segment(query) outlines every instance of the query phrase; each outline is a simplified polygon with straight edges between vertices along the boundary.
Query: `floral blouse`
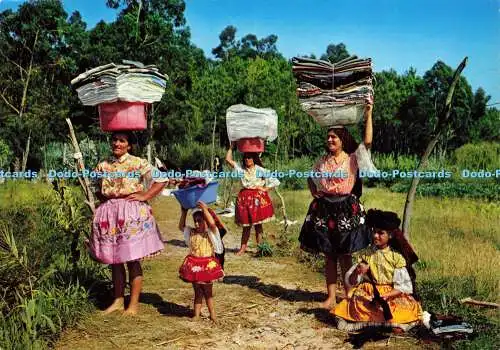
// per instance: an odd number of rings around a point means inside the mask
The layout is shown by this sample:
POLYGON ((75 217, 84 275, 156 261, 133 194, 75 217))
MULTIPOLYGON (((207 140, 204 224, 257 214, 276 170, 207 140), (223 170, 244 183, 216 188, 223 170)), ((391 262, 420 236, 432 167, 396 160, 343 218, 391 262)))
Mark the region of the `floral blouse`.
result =
MULTIPOLYGON (((403 256, 389 247, 382 249, 377 248, 377 247, 373 245, 354 254, 357 262, 359 264, 363 261, 368 263, 371 272, 375 283, 380 285, 385 284, 393 285, 395 289, 397 289, 404 293, 411 294, 413 290, 411 279, 406 268, 406 262, 403 256)), ((348 283, 348 278, 354 271, 358 264, 353 264, 355 265, 346 273, 346 282, 348 283)), ((362 282, 361 276, 358 276, 358 282, 362 282)))
POLYGON ((334 158, 327 155, 322 156, 313 167, 313 171, 324 173, 332 173, 336 176, 326 177, 314 177, 313 180, 317 188, 317 190, 328 194, 350 194, 354 186, 358 169, 370 171, 376 171, 376 169, 371 162, 370 152, 365 148, 364 144, 360 144, 356 151, 338 163, 335 162, 334 158))
POLYGON ((235 165, 235 169, 239 172, 243 173, 243 177, 241 179, 241 183, 243 188, 249 189, 253 189, 259 187, 264 187, 273 188, 279 186, 280 181, 274 177, 266 176, 261 176, 257 177, 257 172, 258 172, 264 175, 270 171, 257 165, 250 169, 243 169, 239 164, 235 165))
POLYGON ((199 233, 195 231, 193 227, 187 226, 183 230, 185 242, 188 246, 190 251, 189 254, 198 257, 209 257, 215 255, 213 253, 222 254, 223 250, 222 240, 221 240, 219 231, 218 231, 217 227, 213 233, 209 228, 206 232, 199 233))
POLYGON ((96 172, 101 173, 100 186, 101 193, 108 198, 117 198, 126 196, 136 192, 144 191, 145 187, 144 182, 168 182, 168 178, 158 178, 152 179, 151 172, 153 168, 146 160, 126 153, 119 158, 113 157, 98 164, 96 168, 96 172))

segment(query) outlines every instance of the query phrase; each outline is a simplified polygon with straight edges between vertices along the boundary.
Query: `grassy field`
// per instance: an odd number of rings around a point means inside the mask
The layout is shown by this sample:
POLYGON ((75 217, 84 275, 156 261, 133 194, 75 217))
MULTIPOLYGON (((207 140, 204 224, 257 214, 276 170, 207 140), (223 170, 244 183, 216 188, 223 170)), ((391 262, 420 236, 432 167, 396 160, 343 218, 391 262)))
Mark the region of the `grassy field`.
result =
MULTIPOLYGON (((216 348, 265 348, 268 344, 280 345, 287 341, 300 343, 301 336, 316 338, 318 349, 335 343, 337 348, 343 348, 346 335, 333 329, 322 314, 308 312, 324 297, 324 282, 321 274, 322 260, 302 253, 298 247, 298 233, 311 199, 308 191, 283 191, 289 220, 296 221, 284 235, 283 231, 281 205, 278 197, 274 195, 277 221, 265 225, 266 238, 275 256, 257 259, 249 255, 237 258, 229 252, 227 259, 228 282, 216 285, 217 301, 221 324, 214 328, 205 322, 195 327, 186 318, 189 312, 192 289, 178 279, 176 271, 185 252, 180 243, 182 238, 175 228, 180 210, 174 198, 161 197, 153 202, 154 211, 166 240, 166 253, 159 258, 145 264, 146 282, 141 302, 144 313, 136 320, 131 321, 117 316, 106 318, 94 313, 89 317, 85 317, 75 326, 76 319, 56 305, 44 308, 45 315, 54 320, 56 332, 52 332, 49 325, 39 324, 36 336, 56 339, 62 330, 64 335, 55 347, 63 349, 115 348, 125 346, 139 349, 164 343, 164 347, 176 349, 189 347, 212 346, 216 348), (243 338, 248 347, 237 346, 237 337, 243 338), (111 326, 113 335, 101 331, 111 326), (58 317, 63 317, 64 322, 59 326, 58 317)), ((500 264, 500 207, 498 203, 444 198, 422 197, 416 200, 411 226, 411 241, 421 260, 417 264, 417 281, 424 308, 437 313, 458 315, 473 325, 479 335, 472 341, 454 343, 452 348, 481 349, 499 349, 499 311, 462 305, 457 300, 466 297, 487 301, 500 302, 499 268, 500 264)), ((14 209, 23 228, 12 231, 20 243, 36 242, 38 252, 46 251, 59 258, 48 261, 52 267, 66 266, 63 249, 61 232, 49 227, 51 218, 40 215, 38 211, 49 205, 56 205, 57 201, 44 204, 39 201, 52 191, 44 185, 17 183, 0 185, 0 210, 14 209), (24 212, 28 213, 25 219, 19 215, 24 212), (20 237, 29 233, 31 237, 20 237)), ((364 189, 362 201, 365 207, 396 211, 402 216, 406 196, 383 189, 364 189)), ((392 337, 388 340, 370 344, 365 348, 374 348, 390 344, 389 348, 425 348, 430 347, 413 339, 392 337)), ((232 218, 222 218, 231 232, 225 240, 231 250, 237 248, 241 231, 234 223, 232 218)), ((63 291, 69 284, 52 282, 40 285, 36 295, 26 297, 25 301, 41 302, 38 296, 49 293, 44 286, 63 291)), ((86 261, 80 268, 88 274, 98 270, 86 261)), ((75 303, 85 297, 84 293, 79 296, 65 296, 68 302, 75 303)), ((108 300, 102 299, 87 302, 101 308, 108 300)), ((82 317, 88 308, 78 303, 78 317, 82 317)), ((20 314, 18 329, 28 332, 20 314)), ((10 217, 4 215, 2 224, 9 224, 10 217)), ((24 339, 35 339, 32 333, 24 339)))

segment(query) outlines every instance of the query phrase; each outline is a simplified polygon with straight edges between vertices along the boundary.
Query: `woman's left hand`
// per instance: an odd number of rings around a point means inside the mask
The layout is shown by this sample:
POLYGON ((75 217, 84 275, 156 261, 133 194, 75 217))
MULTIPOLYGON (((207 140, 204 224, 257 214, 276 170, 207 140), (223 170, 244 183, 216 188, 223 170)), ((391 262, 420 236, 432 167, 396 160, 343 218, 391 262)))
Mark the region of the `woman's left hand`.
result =
POLYGON ((138 192, 131 194, 126 197, 125 199, 130 200, 135 200, 139 201, 144 202, 148 200, 149 200, 146 193, 144 192, 138 192))
POLYGON ((368 114, 368 113, 372 112, 373 108, 373 106, 374 102, 373 97, 368 97, 370 98, 365 99, 365 113, 366 111, 365 118, 368 114))

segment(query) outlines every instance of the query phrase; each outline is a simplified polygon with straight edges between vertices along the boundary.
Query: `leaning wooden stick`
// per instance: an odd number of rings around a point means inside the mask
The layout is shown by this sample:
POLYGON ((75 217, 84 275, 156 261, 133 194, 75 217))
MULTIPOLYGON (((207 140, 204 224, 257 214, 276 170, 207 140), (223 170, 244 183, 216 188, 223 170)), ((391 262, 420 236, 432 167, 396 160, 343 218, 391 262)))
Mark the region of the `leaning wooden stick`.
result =
MULTIPOLYGON (((81 171, 85 169, 85 167, 82 154, 77 140, 74 131, 70 118, 66 118, 66 123, 67 121, 69 127, 70 135, 75 152, 73 157, 76 159, 78 166, 78 170, 81 171)), ((95 213, 95 203, 93 193, 89 181, 88 177, 83 177, 83 181, 79 180, 87 199, 86 202, 90 208, 93 214, 95 213)))
POLYGON ((494 308, 500 308, 500 304, 495 303, 491 302, 487 302, 474 300, 469 297, 467 298, 461 299, 460 302, 462 304, 470 304, 474 305, 487 307, 494 308))
MULTIPOLYGON (((461 74, 467 63, 468 59, 466 56, 455 71, 451 84, 449 88, 444 108, 438 116, 438 123, 435 129, 434 134, 420 160, 417 168, 417 172, 424 170, 427 166, 429 156, 437 143, 441 135, 448 123, 451 115, 452 107, 452 102, 455 88, 458 83, 461 74)), ((407 194, 404 211, 403 220, 403 230, 405 238, 409 241, 410 235, 410 223, 417 186, 420 180, 418 176, 412 178, 411 186, 407 194)))
POLYGON ((289 222, 287 217, 285 203, 284 199, 276 187, 275 189, 276 193, 279 197, 281 201, 282 205, 282 209, 284 220, 284 231, 286 234, 289 225, 288 222, 289 222))

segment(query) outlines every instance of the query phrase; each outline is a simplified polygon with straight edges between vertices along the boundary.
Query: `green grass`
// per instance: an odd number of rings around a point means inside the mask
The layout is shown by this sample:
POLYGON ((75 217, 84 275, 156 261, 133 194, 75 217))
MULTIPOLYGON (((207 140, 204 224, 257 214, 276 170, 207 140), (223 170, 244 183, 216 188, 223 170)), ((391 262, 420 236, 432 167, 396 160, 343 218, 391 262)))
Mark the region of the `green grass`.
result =
MULTIPOLYGON (((500 303, 500 288, 498 271, 500 271, 500 229, 499 225, 500 209, 498 202, 452 198, 425 197, 417 196, 411 223, 411 242, 421 260, 415 265, 417 272, 417 280, 419 291, 423 298, 423 308, 438 313, 458 314, 483 334, 471 342, 456 343, 458 347, 470 349, 493 349, 498 340, 496 335, 500 330, 498 322, 499 312, 458 304, 461 298, 470 297, 474 299, 500 303)), ((294 252, 302 262, 307 264, 315 270, 322 271, 323 259, 301 252, 297 247, 297 237, 311 199, 310 194, 306 191, 287 191, 282 194, 285 198, 289 219, 298 220, 298 225, 292 226, 288 233, 288 238, 293 241, 294 252)), ((366 208, 375 208, 397 212, 402 218, 406 194, 394 193, 382 188, 365 189, 361 201, 366 208)), ((274 201, 279 220, 281 220, 281 205, 276 196, 274 201)), ((266 226, 266 231, 280 231, 281 227, 275 223, 266 226)))
POLYGON ((44 349, 50 347, 66 327, 73 325, 84 315, 93 309, 91 299, 92 291, 91 286, 105 279, 103 268, 90 260, 84 250, 82 242, 89 229, 89 212, 83 203, 80 190, 69 186, 64 188, 64 200, 60 200, 62 192, 57 193, 46 183, 8 182, 0 186, 0 349, 44 349))
MULTIPOLYGON (((499 325, 498 311, 478 308, 459 304, 457 300, 466 297, 500 303, 500 286, 498 282, 498 272, 500 268, 500 233, 498 225, 500 206, 497 202, 452 198, 417 197, 411 224, 411 241, 421 260, 416 264, 419 292, 423 299, 424 308, 433 312, 460 315, 482 333, 473 341, 456 343, 457 347, 471 349, 493 349, 498 342, 499 325)), ((7 314, 5 305, 0 320, 0 348, 11 348, 14 343, 20 344, 16 348, 41 348, 49 346, 62 330, 75 322, 93 306, 89 302, 88 286, 99 279, 104 279, 102 269, 86 259, 81 259, 76 268, 69 261, 69 238, 61 232, 57 219, 47 208, 58 205, 57 198, 48 185, 18 182, 14 183, 7 182, 0 187, 0 221, 9 223, 11 232, 15 235, 21 255, 26 246, 27 265, 38 283, 34 289, 28 292, 7 309, 17 311, 7 314), (40 276, 51 269, 57 270, 44 280, 40 276)), ((274 255, 295 255, 317 270, 321 270, 322 260, 300 252, 297 242, 299 231, 311 200, 310 194, 306 191, 282 191, 286 204, 288 219, 298 221, 284 233, 282 221, 282 206, 278 197, 273 193, 277 221, 265 225, 266 251, 272 251, 274 255)), ((361 200, 365 207, 396 211, 401 217, 404 207, 405 195, 378 188, 365 189, 361 200)), ((229 230, 237 234, 242 231, 232 223, 228 223, 229 230)))

